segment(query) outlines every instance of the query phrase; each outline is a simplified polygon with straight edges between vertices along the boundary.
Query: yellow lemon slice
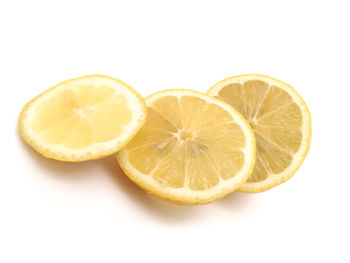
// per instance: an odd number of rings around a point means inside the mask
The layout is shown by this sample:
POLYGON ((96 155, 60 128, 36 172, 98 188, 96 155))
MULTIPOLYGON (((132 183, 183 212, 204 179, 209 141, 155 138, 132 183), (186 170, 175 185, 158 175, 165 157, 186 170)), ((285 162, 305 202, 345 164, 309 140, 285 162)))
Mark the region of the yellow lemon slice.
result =
POLYGON ((65 81, 47 90, 26 104, 22 110, 19 120, 19 132, 23 139, 38 152, 47 157, 59 160, 74 162, 100 158, 118 151, 134 136, 143 124, 146 118, 146 108, 143 98, 128 85, 117 79, 100 75, 91 75, 65 81))
POLYGON ((304 101, 292 87, 276 79, 267 76, 255 74, 230 77, 214 85, 214 86, 206 93, 228 103, 236 109, 247 119, 255 133, 257 146, 256 151, 256 164, 253 172, 245 184, 241 186, 240 190, 246 192, 259 192, 267 190, 291 178, 303 162, 309 149, 311 137, 311 115, 304 101))
POLYGON ((172 202, 184 204, 197 204, 211 202, 233 191, 245 182, 251 173, 255 160, 255 140, 254 135, 249 125, 240 113, 227 104, 209 96, 198 92, 187 90, 165 90, 150 96, 146 98, 147 110, 147 119, 145 124, 137 135, 116 155, 122 168, 129 177, 140 186, 156 196, 172 202))

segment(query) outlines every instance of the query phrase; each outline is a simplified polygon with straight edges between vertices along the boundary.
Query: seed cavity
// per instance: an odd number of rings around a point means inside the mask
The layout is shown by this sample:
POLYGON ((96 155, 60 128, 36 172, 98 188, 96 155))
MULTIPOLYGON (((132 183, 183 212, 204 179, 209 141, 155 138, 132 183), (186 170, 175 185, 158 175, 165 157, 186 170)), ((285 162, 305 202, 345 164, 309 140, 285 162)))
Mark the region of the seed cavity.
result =
POLYGON ((157 145, 157 150, 161 151, 164 150, 167 144, 166 142, 163 142, 157 145))
POLYGON ((195 156, 197 156, 202 152, 203 152, 208 148, 205 145, 193 143, 192 146, 192 150, 195 156))

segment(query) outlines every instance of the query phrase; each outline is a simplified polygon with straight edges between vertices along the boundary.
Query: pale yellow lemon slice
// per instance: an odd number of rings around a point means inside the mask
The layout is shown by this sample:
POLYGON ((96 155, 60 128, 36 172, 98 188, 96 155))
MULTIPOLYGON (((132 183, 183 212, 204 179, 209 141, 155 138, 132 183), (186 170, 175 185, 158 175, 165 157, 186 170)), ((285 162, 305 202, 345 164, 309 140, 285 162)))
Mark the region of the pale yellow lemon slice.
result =
POLYGON ((227 104, 209 96, 198 92, 187 90, 168 90, 157 93, 146 98, 147 110, 147 119, 145 124, 137 135, 117 155, 118 160, 125 173, 136 183, 154 195, 166 200, 183 204, 197 204, 211 202, 233 191, 244 183, 252 172, 255 160, 255 140, 254 135, 249 125, 240 113, 227 104))
POLYGON ((230 77, 217 83, 206 94, 214 96, 221 100, 226 102, 235 108, 247 119, 255 133, 257 146, 256 151, 256 162, 254 171, 245 184, 241 186, 240 190, 247 192, 260 192, 271 188, 289 179, 297 170, 304 160, 309 149, 311 137, 311 116, 306 104, 294 89, 290 86, 278 80, 267 76, 255 74, 230 77))
POLYGON ((81 161, 100 158, 118 151, 122 147, 134 136, 143 124, 146 118, 146 108, 143 98, 128 85, 117 79, 101 75, 91 75, 65 81, 47 90, 26 104, 22 110, 19 120, 19 130, 22 137, 33 148, 46 157, 66 161, 81 161))

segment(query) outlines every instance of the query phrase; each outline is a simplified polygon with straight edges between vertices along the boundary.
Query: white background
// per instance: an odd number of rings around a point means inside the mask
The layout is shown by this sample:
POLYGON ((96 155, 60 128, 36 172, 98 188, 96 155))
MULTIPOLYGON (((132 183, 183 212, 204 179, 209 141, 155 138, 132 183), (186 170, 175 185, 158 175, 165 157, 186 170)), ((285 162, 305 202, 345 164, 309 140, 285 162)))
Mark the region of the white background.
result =
POLYGON ((1 163, 0 192, 0 263, 22 262, 209 262, 349 262, 350 224, 349 208, 350 194, 349 150, 350 46, 349 31, 350 21, 348 1, 217 1, 34 1, 0 0, 1 163), (171 88, 186 88, 205 91, 218 81, 229 76, 246 73, 260 73, 270 75, 293 85, 308 104, 313 118, 313 135, 310 152, 301 168, 291 180, 267 192, 256 194, 234 193, 212 204, 193 207, 177 206, 150 196, 127 179, 118 166, 113 156, 97 161, 73 164, 46 159, 32 150, 21 141, 16 128, 18 115, 24 104, 42 91, 64 80, 92 73, 107 74, 121 79, 144 95, 171 88))

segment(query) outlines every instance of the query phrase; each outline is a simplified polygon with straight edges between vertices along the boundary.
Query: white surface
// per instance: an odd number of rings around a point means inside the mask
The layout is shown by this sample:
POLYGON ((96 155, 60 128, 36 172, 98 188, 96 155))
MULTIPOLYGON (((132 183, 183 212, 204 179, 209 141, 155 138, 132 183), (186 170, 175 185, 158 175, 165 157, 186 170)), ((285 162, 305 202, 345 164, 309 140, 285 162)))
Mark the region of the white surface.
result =
POLYGON ((349 262, 349 188, 350 181, 349 162, 349 69, 350 53, 348 1, 210 1, 93 1, 13 1, 0 1, 0 40, 2 171, 0 180, 0 262, 70 262, 336 262, 349 262), (16 128, 18 114, 25 103, 39 93, 63 80, 91 73, 107 74, 121 79, 145 95, 167 88, 186 88, 205 91, 222 78, 243 73, 260 73, 270 75, 293 85, 306 101, 313 117, 313 137, 310 151, 303 165, 291 180, 267 192, 253 195, 236 193, 209 205, 194 207, 178 206, 161 201, 147 194, 132 183, 121 173, 113 157, 87 163, 71 164, 45 159, 26 146, 19 138, 16 128))

